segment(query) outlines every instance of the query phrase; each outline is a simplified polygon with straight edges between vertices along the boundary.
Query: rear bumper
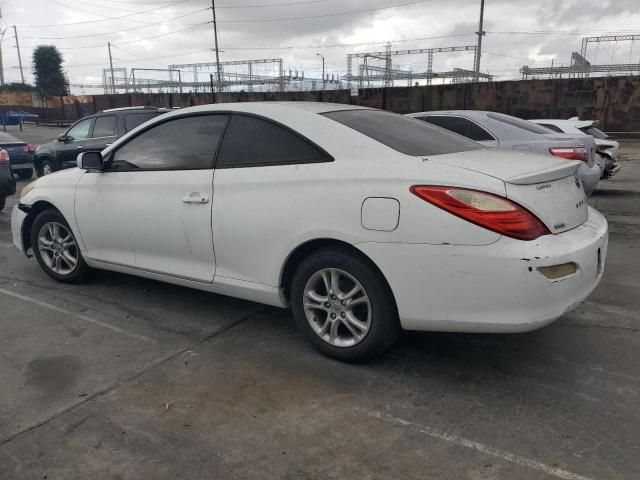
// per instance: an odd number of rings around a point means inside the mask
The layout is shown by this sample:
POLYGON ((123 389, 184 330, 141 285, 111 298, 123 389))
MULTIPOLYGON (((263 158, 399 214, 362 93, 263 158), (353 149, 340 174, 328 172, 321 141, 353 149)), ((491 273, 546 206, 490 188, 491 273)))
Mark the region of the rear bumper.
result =
POLYGON ((579 227, 561 234, 544 236, 530 243, 503 237, 492 245, 482 246, 365 243, 356 245, 376 263, 386 277, 394 294, 403 328, 409 330, 507 333, 535 330, 555 320, 584 300, 600 282, 603 273, 608 243, 608 227, 606 219, 596 211, 590 208, 588 221, 579 227), (576 273, 558 280, 550 280, 538 271, 538 267, 558 265, 569 262, 577 263, 576 273))
POLYGON ((584 190, 586 195, 589 196, 594 193, 598 186, 601 176, 601 172, 600 168, 597 163, 594 162, 594 165, 591 167, 583 163, 578 170, 578 175, 583 185, 584 190))
POLYGON ((0 195, 7 196, 13 195, 16 191, 16 183, 11 172, 9 168, 2 166, 0 169, 0 195))

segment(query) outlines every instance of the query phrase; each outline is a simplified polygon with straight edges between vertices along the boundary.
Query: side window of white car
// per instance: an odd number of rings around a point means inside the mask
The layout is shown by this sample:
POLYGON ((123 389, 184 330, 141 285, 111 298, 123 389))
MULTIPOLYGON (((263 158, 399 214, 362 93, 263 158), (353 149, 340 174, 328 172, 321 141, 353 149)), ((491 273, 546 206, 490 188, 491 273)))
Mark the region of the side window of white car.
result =
POLYGON ((144 131, 117 149, 110 161, 107 170, 112 171, 159 170, 185 170, 208 169, 213 168, 214 157, 229 120, 229 116, 224 114, 209 114, 175 118, 158 124, 144 131))
POLYGON ((236 168, 325 162, 333 160, 327 153, 299 135, 284 127, 267 120, 247 115, 233 115, 224 137, 216 163, 216 168, 236 168))

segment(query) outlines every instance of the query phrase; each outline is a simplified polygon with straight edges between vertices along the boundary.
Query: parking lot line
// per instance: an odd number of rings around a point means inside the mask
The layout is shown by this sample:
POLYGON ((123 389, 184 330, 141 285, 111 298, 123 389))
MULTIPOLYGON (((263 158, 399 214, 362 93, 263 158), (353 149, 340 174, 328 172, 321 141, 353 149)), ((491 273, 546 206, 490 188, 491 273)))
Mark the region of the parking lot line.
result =
POLYGON ((85 315, 73 312, 67 310, 39 300, 4 289, 0 287, 0 293, 35 305, 67 315, 91 324, 96 325, 114 332, 122 334, 138 340, 155 344, 157 341, 148 337, 127 331, 115 326, 92 318, 85 315))
POLYGON ((545 473, 546 474, 564 480, 593 480, 590 478, 530 459, 493 447, 468 439, 440 431, 393 416, 374 411, 367 411, 366 413, 375 418, 380 419, 399 426, 415 428, 418 432, 440 440, 448 442, 455 445, 474 450, 516 464, 545 473))

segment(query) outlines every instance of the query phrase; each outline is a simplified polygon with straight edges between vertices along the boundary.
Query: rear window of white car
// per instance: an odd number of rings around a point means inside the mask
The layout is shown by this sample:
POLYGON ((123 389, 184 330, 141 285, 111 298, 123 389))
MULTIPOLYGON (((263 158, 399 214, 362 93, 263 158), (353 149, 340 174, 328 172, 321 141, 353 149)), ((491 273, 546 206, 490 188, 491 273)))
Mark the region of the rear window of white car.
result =
POLYGON ((356 110, 346 110, 324 113, 322 115, 353 129, 395 150, 407 155, 414 156, 447 154, 478 149, 483 146, 464 137, 416 119, 385 111, 360 109, 356 110))
POLYGON ((548 134, 554 132, 547 128, 532 122, 512 116, 499 113, 491 112, 487 114, 487 117, 492 119, 515 127, 532 133, 541 134, 548 134))

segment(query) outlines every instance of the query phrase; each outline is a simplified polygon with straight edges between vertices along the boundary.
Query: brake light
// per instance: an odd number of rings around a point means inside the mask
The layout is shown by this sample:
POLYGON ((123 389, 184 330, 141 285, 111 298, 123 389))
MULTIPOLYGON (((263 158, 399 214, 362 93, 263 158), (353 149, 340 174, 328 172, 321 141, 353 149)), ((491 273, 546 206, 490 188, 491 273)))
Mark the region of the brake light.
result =
POLYGON ((550 148, 549 151, 551 155, 563 158, 570 160, 577 160, 585 162, 588 161, 588 157, 586 148, 581 147, 564 147, 560 148, 550 148))
POLYGON ((485 192, 475 190, 452 187, 434 186, 411 186, 411 192, 420 198, 442 209, 467 221, 505 236, 522 240, 534 240, 540 236, 550 234, 548 228, 533 214, 521 206, 503 197, 485 192))
POLYGON ((23 151, 29 153, 34 153, 35 151, 35 146, 31 144, 30 144, 23 146, 23 151))
POLYGON ((4 150, 0 150, 0 165, 8 165, 10 161, 10 159, 9 155, 7 151, 3 149, 4 150))

